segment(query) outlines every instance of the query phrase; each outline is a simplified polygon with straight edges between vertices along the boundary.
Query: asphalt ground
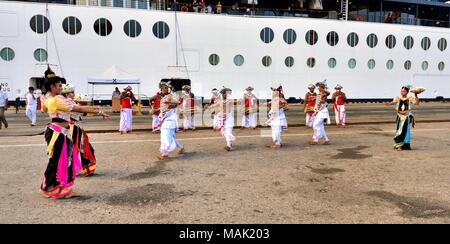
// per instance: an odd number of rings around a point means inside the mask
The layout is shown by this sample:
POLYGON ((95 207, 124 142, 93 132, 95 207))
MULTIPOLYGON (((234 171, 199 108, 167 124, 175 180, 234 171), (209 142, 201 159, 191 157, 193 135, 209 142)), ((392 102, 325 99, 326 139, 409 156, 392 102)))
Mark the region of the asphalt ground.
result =
MULTIPOLYGON (((448 118, 448 105, 425 105, 420 107, 435 106, 433 111, 416 109, 417 126, 412 131, 412 151, 394 151, 393 144, 395 111, 381 107, 382 117, 376 110, 363 112, 386 123, 377 123, 350 111, 349 120, 361 122, 352 124, 345 129, 328 126, 327 131, 331 140, 331 145, 310 146, 306 143, 311 138, 312 131, 301 126, 292 126, 283 135, 284 148, 270 150, 270 129, 244 130, 235 129, 237 140, 234 151, 226 152, 223 148, 225 143, 221 135, 209 129, 177 133, 177 136, 186 148, 186 154, 181 156, 173 154, 170 159, 162 162, 155 160, 159 147, 159 135, 145 131, 124 135, 113 133, 94 133, 90 135, 98 159, 97 176, 86 178, 80 175, 75 182, 75 191, 80 197, 63 200, 54 200, 43 198, 38 191, 47 163, 46 148, 43 136, 0 136, 0 223, 450 223, 450 151, 450 122, 420 122, 428 120, 448 118)), ((20 131, 25 125, 11 120, 10 131, 20 131)), ((111 123, 92 118, 93 124, 111 123)), ((289 122, 297 118, 288 115, 289 122)))

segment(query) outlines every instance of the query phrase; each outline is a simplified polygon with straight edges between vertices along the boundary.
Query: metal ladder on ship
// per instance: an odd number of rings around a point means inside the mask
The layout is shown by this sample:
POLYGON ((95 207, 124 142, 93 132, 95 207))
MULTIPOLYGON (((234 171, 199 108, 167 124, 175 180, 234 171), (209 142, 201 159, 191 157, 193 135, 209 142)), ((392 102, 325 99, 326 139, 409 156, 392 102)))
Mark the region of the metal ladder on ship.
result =
POLYGON ((341 0, 341 10, 342 20, 343 20, 347 21, 348 19, 348 0, 341 0))

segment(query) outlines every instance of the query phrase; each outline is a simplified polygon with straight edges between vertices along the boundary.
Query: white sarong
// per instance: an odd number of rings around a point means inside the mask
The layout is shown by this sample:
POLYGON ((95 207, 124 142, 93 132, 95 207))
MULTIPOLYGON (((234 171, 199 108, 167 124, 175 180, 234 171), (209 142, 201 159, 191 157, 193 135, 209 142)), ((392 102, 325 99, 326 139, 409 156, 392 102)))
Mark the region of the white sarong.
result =
POLYGON ((335 114, 336 124, 339 125, 345 125, 346 123, 346 110, 345 105, 335 105, 334 112, 335 110, 335 114))
POLYGON ((227 146, 231 148, 233 143, 236 139, 234 135, 232 134, 234 126, 234 112, 232 111, 226 115, 225 119, 223 119, 223 115, 219 114, 219 118, 222 118, 221 124, 221 133, 224 137, 226 141, 227 145, 227 146))
POLYGON ((272 116, 270 119, 270 123, 272 130, 272 136, 273 142, 277 145, 281 145, 282 140, 281 139, 281 133, 284 127, 287 127, 287 120, 283 108, 280 108, 277 113, 270 115, 272 116))
POLYGON ((163 118, 161 118, 162 122, 161 127, 161 136, 160 134, 161 141, 160 152, 163 156, 167 156, 173 151, 177 148, 183 148, 183 145, 176 139, 177 123, 177 114, 175 110, 176 109, 172 109, 165 113, 163 118))
POLYGON ((247 128, 256 128, 257 124, 257 114, 255 113, 250 113, 249 115, 245 115, 244 113, 242 120, 242 127, 247 128))
POLYGON ((131 109, 123 108, 122 110, 121 108, 120 121, 120 126, 119 131, 121 132, 125 132, 125 133, 129 131, 131 132, 132 130, 132 114, 133 110, 131 109))
POLYGON ((313 131, 314 129, 313 137, 313 141, 317 143, 320 139, 324 139, 325 141, 329 140, 326 134, 325 129, 325 119, 329 120, 329 117, 328 104, 326 103, 322 105, 322 106, 316 115, 315 115, 313 123, 313 131))
POLYGON ((27 106, 26 109, 26 115, 31 122, 32 125, 36 125, 36 108, 37 110, 36 106, 27 106))
POLYGON ((152 115, 152 127, 154 132, 159 131, 160 131, 160 117, 157 115, 152 115))
POLYGON ((195 117, 194 115, 193 117, 191 113, 187 114, 183 114, 183 128, 186 130, 191 129, 195 129, 195 117))
POLYGON ((310 114, 312 113, 306 113, 306 125, 308 128, 312 128, 313 127, 313 123, 314 119, 312 115, 310 114))

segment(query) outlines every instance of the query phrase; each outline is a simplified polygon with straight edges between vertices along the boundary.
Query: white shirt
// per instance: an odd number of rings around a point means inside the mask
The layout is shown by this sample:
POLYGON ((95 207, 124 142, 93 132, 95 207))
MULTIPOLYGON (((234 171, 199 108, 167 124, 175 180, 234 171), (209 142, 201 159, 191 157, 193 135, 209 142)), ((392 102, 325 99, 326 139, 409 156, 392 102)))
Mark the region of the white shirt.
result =
POLYGON ((5 107, 8 100, 8 96, 7 93, 1 90, 0 91, 0 107, 5 107))
POLYGON ((27 106, 30 107, 36 107, 37 105, 37 100, 35 96, 33 99, 33 95, 29 93, 27 95, 27 106))

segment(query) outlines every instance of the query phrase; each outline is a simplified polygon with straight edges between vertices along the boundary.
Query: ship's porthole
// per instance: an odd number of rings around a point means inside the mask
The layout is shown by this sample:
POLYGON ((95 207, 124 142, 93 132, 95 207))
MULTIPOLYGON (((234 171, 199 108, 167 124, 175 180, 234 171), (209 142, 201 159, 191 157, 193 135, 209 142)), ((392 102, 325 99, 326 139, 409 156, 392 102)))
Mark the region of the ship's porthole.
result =
POLYGON ((445 67, 445 63, 444 62, 440 62, 438 65, 439 72, 440 71, 444 71, 445 67))
POLYGON ((373 34, 368 35, 367 40, 367 45, 371 48, 373 48, 377 46, 378 40, 377 36, 376 35, 372 33, 373 34))
POLYGON ((295 61, 293 57, 290 56, 286 58, 285 61, 285 65, 290 68, 291 67, 293 67, 295 61))
POLYGON ((332 69, 336 67, 337 63, 337 62, 335 58, 331 58, 328 60, 328 64, 329 68, 333 68, 332 69))
POLYGON ((5 61, 12 61, 14 59, 15 55, 15 53, 13 49, 6 47, 8 48, 3 48, 0 52, 0 57, 5 61))
POLYGON ((412 65, 412 64, 410 60, 406 60, 408 61, 405 61, 404 66, 405 70, 410 70, 412 65))
POLYGON ((50 22, 49 21, 45 16, 41 15, 36 15, 32 17, 30 21, 30 26, 33 31, 39 34, 41 34, 47 32, 50 26, 50 22))
POLYGON ((438 46, 439 50, 444 51, 446 50, 447 46, 447 40, 443 38, 441 38, 438 42, 438 46))
POLYGON ((429 49, 431 45, 431 41, 430 38, 426 37, 424 37, 421 42, 421 45, 423 50, 427 50, 429 49))
POLYGON ((141 32, 141 26, 139 22, 135 20, 128 20, 124 25, 124 31, 126 35, 132 38, 139 36, 141 32))
POLYGON ((414 41, 413 37, 409 36, 407 36, 404 40, 404 45, 407 50, 413 49, 412 48, 414 45, 414 41))
POLYGON ((261 40, 265 43, 271 43, 274 39, 274 32, 271 28, 267 27, 262 30, 261 29, 260 36, 261 40))
POLYGON ((296 30, 290 29, 289 29, 285 31, 283 35, 284 40, 287 44, 291 44, 295 43, 296 39, 297 39, 297 35, 295 31, 296 30))
POLYGON ((348 65, 350 69, 354 69, 355 68, 357 63, 356 60, 357 59, 352 58, 348 61, 348 65))
POLYGON ((316 62, 315 58, 311 57, 307 59, 307 65, 308 67, 313 68, 315 66, 316 62))
POLYGON ((79 19, 73 16, 70 16, 65 18, 62 24, 62 26, 65 32, 71 35, 75 35, 79 33, 81 31, 82 27, 82 25, 79 19))
POLYGON ((427 61, 423 61, 421 67, 422 65, 422 70, 424 71, 428 70, 429 64, 427 61))
POLYGON ((328 33, 327 37, 327 41, 330 46, 334 46, 338 44, 339 40, 339 37, 337 33, 338 32, 332 31, 328 33))
POLYGON ((97 34, 101 36, 107 36, 111 33, 112 29, 112 25, 110 21, 105 18, 100 18, 96 20, 94 24, 94 29, 97 34))
POLYGON ((306 33, 305 38, 306 42, 310 45, 315 45, 317 43, 318 39, 318 35, 316 31, 312 30, 311 30, 306 33))
POLYGON ((39 48, 34 51, 34 56, 35 60, 39 62, 43 62, 47 61, 48 55, 46 50, 39 48))
POLYGON ((272 62, 272 58, 269 56, 265 56, 264 58, 263 56, 262 63, 265 67, 267 67, 271 66, 272 62))
POLYGON ((347 42, 350 47, 354 47, 358 45, 359 39, 358 35, 356 34, 358 33, 353 32, 349 34, 347 38, 347 42))
POLYGON ((234 58, 234 62, 236 66, 241 66, 243 65, 245 60, 243 56, 241 55, 236 55, 234 58))
POLYGON ((389 49, 393 49, 396 45, 396 39, 394 35, 390 35, 386 37, 386 42, 385 40, 386 45, 389 49))
POLYGON ((153 33, 157 38, 162 39, 166 38, 169 34, 170 33, 170 29, 167 23, 163 22, 164 21, 159 21, 153 25, 153 33))
POLYGON ((216 54, 211 54, 209 57, 209 63, 214 66, 218 65, 220 61, 220 57, 216 54))
POLYGON ((375 68, 376 64, 375 60, 374 59, 370 59, 368 62, 368 68, 372 70, 373 69, 375 68))
POLYGON ((392 60, 388 60, 386 64, 386 68, 389 70, 392 70, 394 67, 394 61, 392 60))

